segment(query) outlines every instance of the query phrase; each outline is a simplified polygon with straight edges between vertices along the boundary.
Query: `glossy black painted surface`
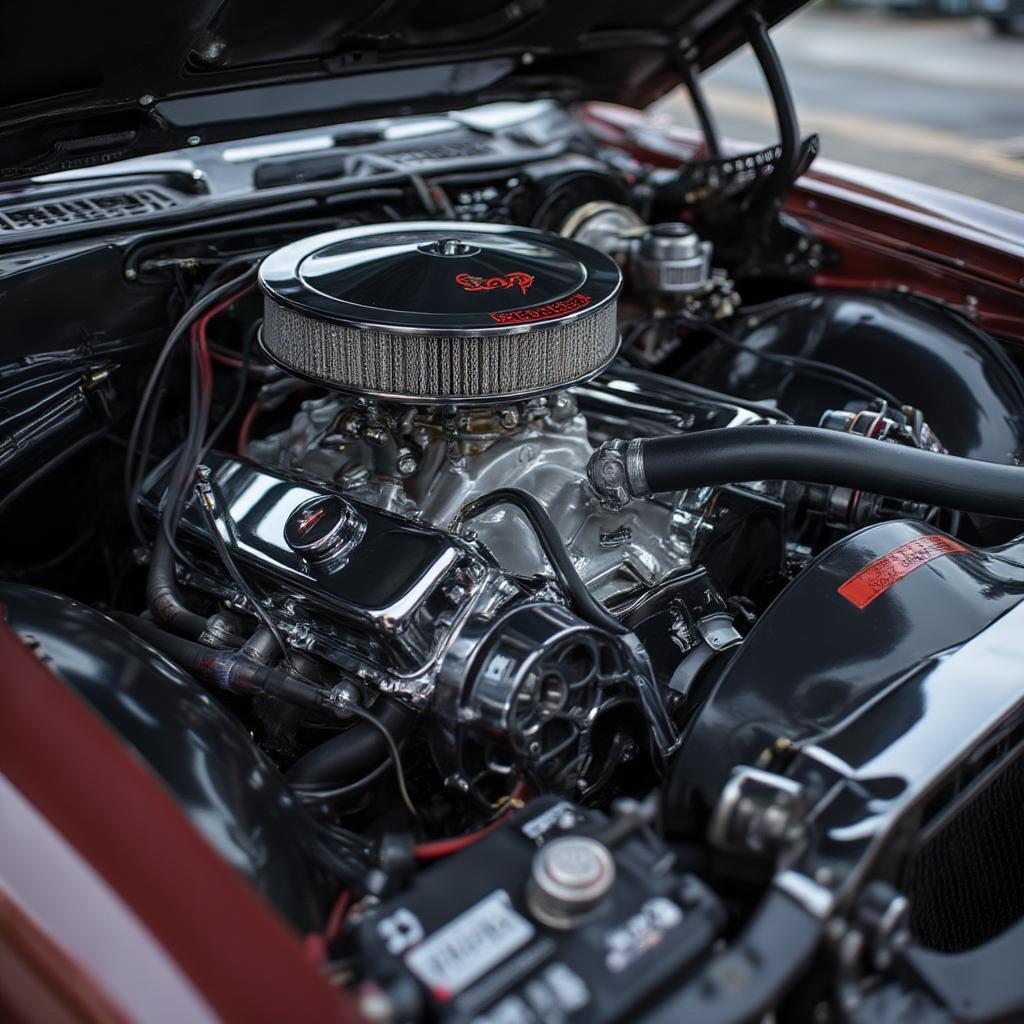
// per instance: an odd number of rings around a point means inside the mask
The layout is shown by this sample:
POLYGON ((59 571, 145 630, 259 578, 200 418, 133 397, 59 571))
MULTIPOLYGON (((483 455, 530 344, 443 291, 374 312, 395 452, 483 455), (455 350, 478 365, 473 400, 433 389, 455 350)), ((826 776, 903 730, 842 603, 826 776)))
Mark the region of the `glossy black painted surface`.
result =
MULTIPOLYGON (((135 5, 129 18, 121 7, 58 3, 9 5, 5 11, 4 77, 0 86, 0 176, 12 177, 184 146, 188 138, 225 139, 340 120, 416 111, 453 110, 474 103, 556 94, 568 100, 597 97, 643 107, 680 82, 679 39, 687 39, 704 67, 745 42, 739 18, 750 0, 728 0, 715 6, 628 0, 583 4, 565 0, 479 0, 471 6, 457 0, 427 0, 380 4, 365 0, 340 5, 329 0, 307 0, 299 5, 260 0, 189 0, 171 5, 149 2, 135 5), (41 60, 26 40, 46 40, 46 60, 41 60)), ((801 5, 799 0, 763 0, 757 6, 771 24, 801 5)))
MULTIPOLYGON (((1016 463, 1024 453, 1024 383, 993 340, 937 305, 908 296, 845 292, 795 295, 756 308, 750 315, 724 324, 732 336, 754 352, 810 358, 851 370, 891 390, 902 402, 918 407, 950 453, 991 462, 1016 463)), ((853 397, 848 390, 818 378, 798 376, 775 363, 721 346, 711 349, 694 378, 698 382, 751 400, 777 398, 779 405, 804 425, 816 425, 825 408, 843 408, 853 397)))
MULTIPOLYGON (((911 947, 903 958, 909 971, 949 1012, 948 1021, 995 1022, 1010 1022, 1024 1020, 1024 978, 1020 969, 1021 952, 1024 947, 1024 920, 979 948, 956 955, 942 954, 923 949, 911 947)), ((896 1013, 885 1014, 884 1009, 874 1018, 866 1014, 857 1024, 900 1024, 896 1013)))
POLYGON ((53 593, 13 583, 0 583, 0 604, 5 608, 7 625, 24 638, 33 638, 39 657, 87 703, 167 787, 202 835, 287 921, 300 931, 318 929, 337 885, 328 879, 313 822, 290 794, 277 769, 268 762, 238 723, 200 688, 192 678, 124 628, 93 609, 53 593))
MULTIPOLYGON (((818 882, 834 901, 845 904, 872 875, 898 886, 913 900, 918 914, 941 914, 944 901, 956 899, 954 876, 962 869, 950 847, 935 854, 941 862, 932 872, 933 887, 913 884, 909 871, 923 836, 938 821, 958 823, 970 812, 972 792, 992 784, 992 774, 1020 764, 1020 734, 1024 720, 1024 682, 1020 673, 1024 604, 1018 604, 962 645, 922 662, 846 714, 843 721, 796 751, 784 772, 808 794, 812 805, 805 824, 805 842, 787 866, 790 873, 818 882)), ((1011 879, 1002 884, 994 880, 1008 870, 1000 866, 983 884, 974 905, 976 922, 961 910, 948 909, 943 927, 931 930, 931 937, 948 949, 962 949, 993 935, 1019 916, 1020 904, 1011 879), (984 906, 993 891, 1003 907, 984 906)), ((967 817, 958 846, 975 845, 976 858, 965 870, 972 873, 985 871, 986 848, 1001 844, 1005 863, 1014 863, 1011 837, 967 817)), ((1002 796, 989 812, 1002 819, 1017 816, 1019 804, 1002 796)))
MULTIPOLYGON (((760 619, 695 716, 674 767, 666 805, 670 823, 683 829, 698 827, 736 764, 752 765, 779 739, 798 744, 822 737, 880 694, 891 683, 935 655, 970 640, 1024 598, 1024 547, 988 551, 971 549, 937 557, 916 568, 861 609, 841 595, 837 589, 865 567, 904 544, 939 533, 925 524, 897 521, 871 526, 833 545, 793 582, 760 619)), ((918 710, 908 706, 906 721, 895 717, 885 724, 893 741, 916 724, 918 710)))
POLYGON ((539 326, 548 327, 554 319, 571 319, 570 314, 590 315, 616 297, 622 276, 615 262, 600 252, 556 235, 501 225, 438 221, 364 226, 322 234, 291 244, 269 255, 260 266, 260 282, 265 292, 279 302, 321 319, 385 329, 439 332, 509 332, 496 322, 493 314, 567 301, 564 312, 543 317, 539 326), (571 301, 583 293, 587 302, 571 301))

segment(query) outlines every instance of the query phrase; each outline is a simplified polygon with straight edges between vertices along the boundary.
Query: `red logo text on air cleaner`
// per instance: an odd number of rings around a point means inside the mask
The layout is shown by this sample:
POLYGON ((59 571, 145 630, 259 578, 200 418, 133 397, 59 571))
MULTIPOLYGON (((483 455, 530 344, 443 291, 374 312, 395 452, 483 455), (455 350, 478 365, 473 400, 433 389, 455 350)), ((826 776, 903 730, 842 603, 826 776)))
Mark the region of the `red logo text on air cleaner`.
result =
POLYGON ((581 293, 576 293, 568 298, 537 306, 497 313, 489 313, 490 317, 500 324, 520 324, 558 318, 590 305, 592 297, 581 293))
POLYGON ((464 272, 457 275, 454 280, 468 292, 488 291, 500 288, 506 288, 519 287, 524 296, 534 281, 534 277, 524 272, 518 271, 513 271, 506 275, 486 278, 474 276, 464 272))
POLYGON ((920 567, 941 556, 965 552, 969 550, 951 538, 940 535, 930 535, 905 543, 867 565, 838 588, 838 593, 860 609, 865 608, 894 585, 920 567))

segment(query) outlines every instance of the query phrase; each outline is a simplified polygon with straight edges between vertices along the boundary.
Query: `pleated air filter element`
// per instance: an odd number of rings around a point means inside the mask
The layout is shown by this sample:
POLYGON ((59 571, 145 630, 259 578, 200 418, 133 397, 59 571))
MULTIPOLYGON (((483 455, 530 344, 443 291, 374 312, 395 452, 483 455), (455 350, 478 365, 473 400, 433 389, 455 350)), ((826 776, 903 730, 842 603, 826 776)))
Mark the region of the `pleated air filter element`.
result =
POLYGON ((345 229, 314 236, 286 246, 267 257, 259 270, 265 304, 262 343, 269 356, 287 371, 330 388, 385 400, 424 404, 489 404, 552 392, 595 376, 612 360, 618 345, 616 301, 622 278, 616 264, 604 254, 554 234, 500 225, 470 225, 448 222, 408 222, 345 229))

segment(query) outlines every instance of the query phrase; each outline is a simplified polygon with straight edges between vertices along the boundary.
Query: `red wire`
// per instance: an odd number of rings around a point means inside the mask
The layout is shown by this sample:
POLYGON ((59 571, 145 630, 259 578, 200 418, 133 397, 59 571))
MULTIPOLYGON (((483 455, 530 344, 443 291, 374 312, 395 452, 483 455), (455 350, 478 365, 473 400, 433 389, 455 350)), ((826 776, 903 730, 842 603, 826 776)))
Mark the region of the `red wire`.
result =
POLYGON ((245 295, 253 290, 253 285, 248 285, 237 292, 226 298, 220 303, 204 313, 198 322, 207 322, 221 312, 229 307, 245 295))
POLYGON ((254 287, 250 285, 241 289, 204 313, 190 328, 190 340, 199 357, 201 398, 204 404, 208 405, 212 397, 213 383, 212 356, 208 347, 207 328, 211 320, 251 291, 254 287))
POLYGON ((329 956, 328 948, 343 932, 346 918, 351 902, 351 893, 347 890, 343 890, 338 896, 326 922, 322 933, 309 933, 304 936, 303 943, 308 957, 319 967, 327 963, 329 956))
POLYGON ((212 349, 210 349, 210 356, 213 362, 235 369, 240 369, 243 365, 241 360, 212 349))
POLYGON ((204 422, 211 404, 213 393, 213 367, 207 339, 207 328, 211 320, 253 289, 253 285, 249 285, 228 297, 198 318, 189 328, 189 337, 190 345, 197 359, 199 370, 200 401, 204 422))
MULTIPOLYGON (((251 291, 253 286, 249 285, 224 299, 223 301, 204 313, 192 327, 192 341, 197 344, 200 356, 201 384, 203 393, 207 400, 212 396, 212 361, 215 357, 219 362, 231 357, 223 357, 216 353, 211 353, 208 347, 207 328, 211 320, 251 291)), ((228 364, 237 368, 242 364, 237 361, 232 361, 228 364)))
POLYGON ((199 362, 201 403, 205 409, 209 407, 213 392, 213 358, 219 358, 219 354, 212 354, 208 346, 207 329, 211 320, 254 289, 252 285, 248 285, 224 299, 218 304, 205 312, 190 328, 190 341, 197 354, 199 362))
POLYGON ((253 289, 250 285, 227 297, 220 303, 204 313, 197 321, 193 328, 198 331, 199 344, 204 356, 205 361, 208 367, 212 357, 220 361, 229 360, 229 365, 234 365, 236 369, 241 365, 240 361, 230 360, 230 357, 222 356, 218 353, 210 353, 207 344, 207 327, 210 321, 221 312, 228 308, 253 289))
POLYGON ((253 286, 249 285, 226 298, 221 302, 204 313, 190 328, 190 341, 197 354, 199 362, 201 403, 204 409, 208 409, 212 400, 213 388, 213 358, 221 361, 228 360, 230 365, 240 366, 241 363, 211 352, 208 346, 207 329, 211 320, 251 291, 253 286))
POLYGON ((491 832, 503 823, 507 817, 507 812, 486 826, 478 830, 456 837, 419 844, 414 847, 414 854, 417 860, 431 860, 450 855, 468 847, 491 832))
POLYGON ((526 787, 520 782, 509 797, 510 807, 495 820, 482 828, 460 836, 419 844, 414 847, 414 854, 417 860, 432 860, 458 852, 481 839, 500 826, 518 809, 516 805, 522 800, 526 787))
POLYGON ((343 890, 339 895, 332 909, 325 926, 323 936, 327 944, 334 942, 343 932, 346 918, 351 902, 351 893, 347 890, 343 890))
POLYGON ((251 404, 244 417, 240 426, 237 442, 237 451, 240 456, 245 456, 249 441, 249 435, 254 422, 261 409, 261 403, 258 399, 251 404))
MULTIPOLYGON (((521 782, 511 793, 509 808, 495 820, 479 830, 457 837, 420 844, 414 847, 415 857, 420 860, 436 859, 462 850, 485 836, 503 824, 516 809, 527 789, 521 782)), ((321 934, 306 934, 305 945, 308 955, 318 964, 326 963, 328 956, 328 947, 343 934, 347 915, 351 905, 351 892, 343 889, 338 895, 321 934)))
POLYGON ((204 407, 208 407, 212 396, 212 366, 209 355, 206 338, 206 324, 204 320, 200 320, 194 327, 192 333, 192 343, 198 355, 200 376, 200 388, 201 402, 204 407))

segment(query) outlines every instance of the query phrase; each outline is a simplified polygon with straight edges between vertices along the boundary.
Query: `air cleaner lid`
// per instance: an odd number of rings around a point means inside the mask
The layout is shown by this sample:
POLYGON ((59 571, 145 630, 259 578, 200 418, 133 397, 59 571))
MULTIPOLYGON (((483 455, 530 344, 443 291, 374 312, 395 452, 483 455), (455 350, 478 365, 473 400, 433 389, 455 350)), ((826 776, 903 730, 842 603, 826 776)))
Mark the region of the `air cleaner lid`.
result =
POLYGON ((617 264, 601 252, 557 235, 504 225, 468 225, 455 222, 406 222, 343 229, 295 242, 267 256, 260 269, 260 283, 266 297, 263 344, 273 359, 290 371, 331 387, 398 401, 473 402, 518 398, 566 387, 597 373, 610 361, 617 347, 616 299, 622 279, 617 264))
POLYGON ((260 281, 267 295, 312 317, 369 328, 445 332, 492 330, 547 321, 587 310, 591 312, 617 295, 621 277, 617 265, 602 253, 556 235, 501 225, 468 225, 452 222, 418 222, 350 228, 315 236, 286 246, 267 257, 260 270, 260 281))

